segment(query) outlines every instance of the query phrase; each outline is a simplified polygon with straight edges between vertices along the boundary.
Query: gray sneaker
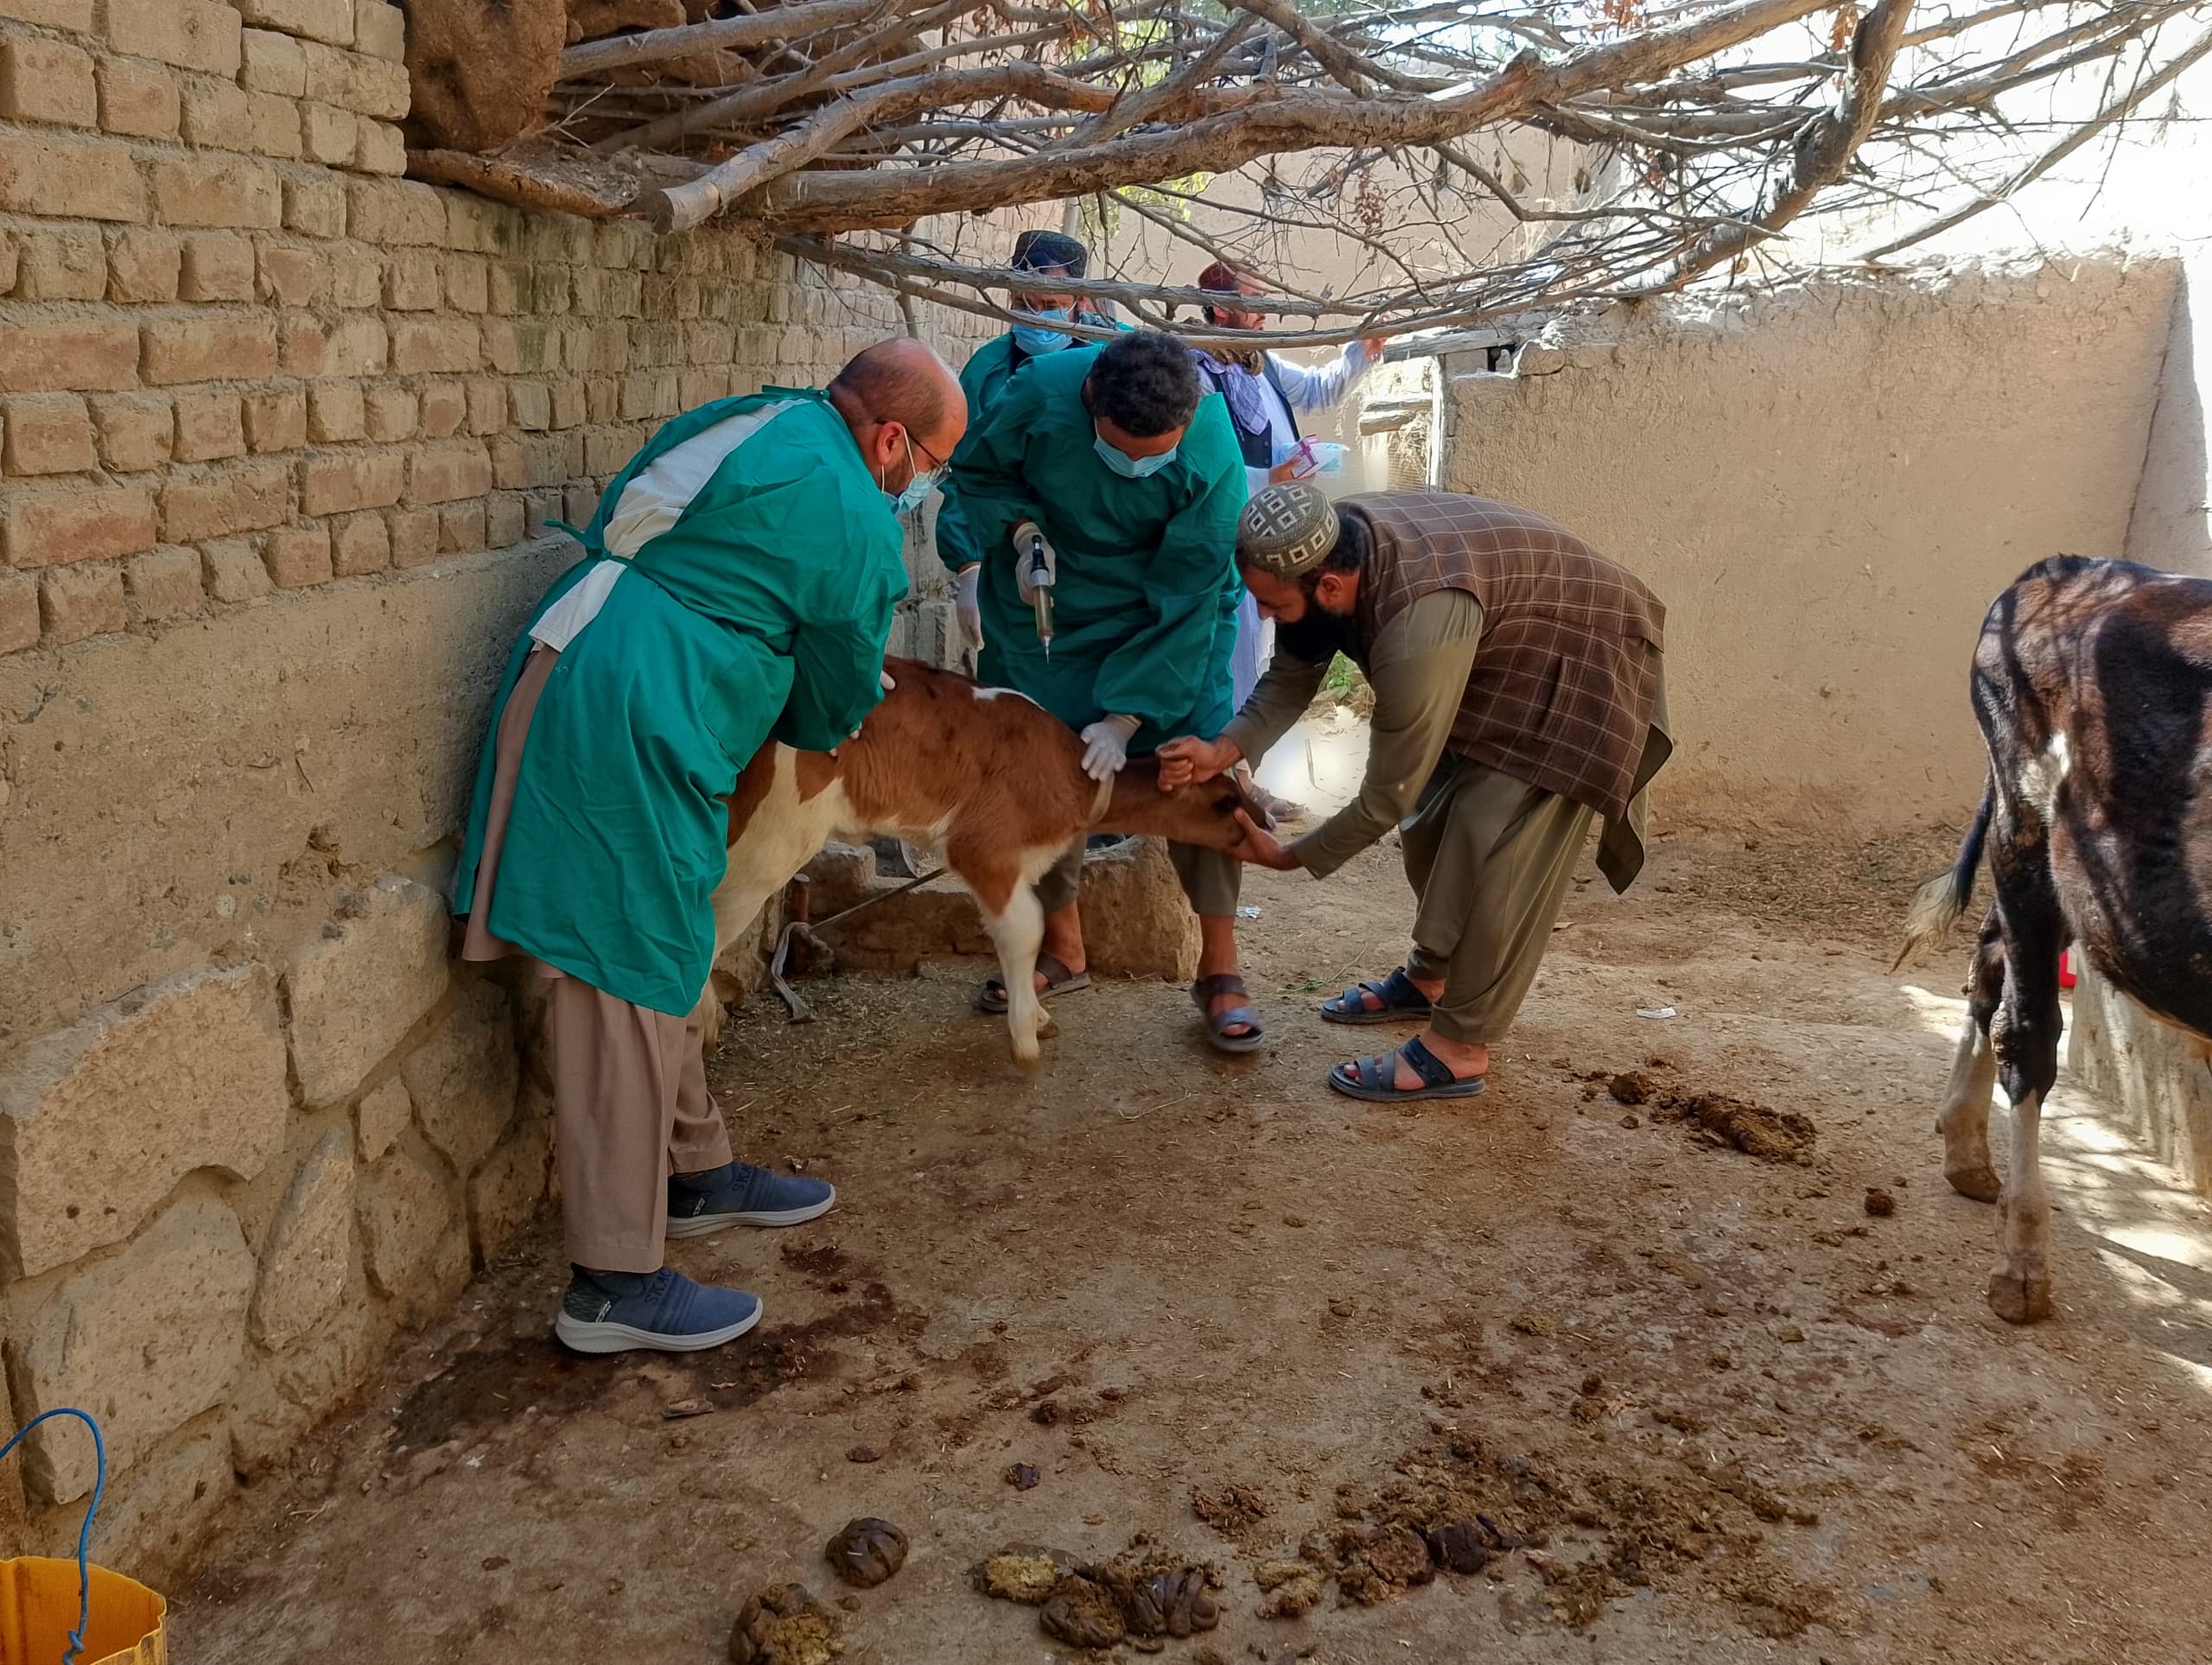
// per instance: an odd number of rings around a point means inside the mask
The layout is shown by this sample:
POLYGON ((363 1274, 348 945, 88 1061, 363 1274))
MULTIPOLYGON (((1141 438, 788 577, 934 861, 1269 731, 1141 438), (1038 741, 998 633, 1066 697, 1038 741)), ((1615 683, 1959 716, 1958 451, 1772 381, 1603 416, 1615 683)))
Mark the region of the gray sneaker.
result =
POLYGON ((555 1324, 556 1337, 571 1350, 594 1355, 640 1349, 670 1351, 696 1351, 719 1346, 747 1332, 760 1322, 764 1308, 760 1298, 747 1292, 697 1283, 665 1267, 652 1274, 596 1272, 572 1267, 572 1281, 555 1324))

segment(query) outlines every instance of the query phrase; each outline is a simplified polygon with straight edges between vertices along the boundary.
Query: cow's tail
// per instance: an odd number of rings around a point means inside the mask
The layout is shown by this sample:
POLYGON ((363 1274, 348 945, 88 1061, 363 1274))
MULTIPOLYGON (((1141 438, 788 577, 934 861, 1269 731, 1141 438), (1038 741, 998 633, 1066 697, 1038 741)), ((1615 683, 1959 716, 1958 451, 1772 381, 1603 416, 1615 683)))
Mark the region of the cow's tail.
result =
POLYGON ((1953 867, 1927 882, 1917 891, 1904 923, 1904 942, 1891 969, 1894 972, 1923 944, 1942 937, 1963 912, 1971 897, 1993 809, 1994 778, 1986 783, 1974 819, 1965 835, 1953 867))

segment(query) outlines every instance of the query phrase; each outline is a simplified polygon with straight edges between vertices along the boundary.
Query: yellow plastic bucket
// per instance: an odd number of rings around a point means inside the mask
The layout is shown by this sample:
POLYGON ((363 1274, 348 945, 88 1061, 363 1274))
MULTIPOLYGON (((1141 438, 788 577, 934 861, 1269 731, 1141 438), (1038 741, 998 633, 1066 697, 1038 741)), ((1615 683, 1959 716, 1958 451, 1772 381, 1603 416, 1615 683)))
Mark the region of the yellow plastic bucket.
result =
MULTIPOLYGON (((79 1617, 79 1567, 76 1560, 26 1557, 0 1562, 0 1665, 60 1665, 79 1617)), ((157 1592, 120 1573, 93 1564, 89 1567, 90 1617, 79 1665, 166 1665, 165 1601, 157 1592)))

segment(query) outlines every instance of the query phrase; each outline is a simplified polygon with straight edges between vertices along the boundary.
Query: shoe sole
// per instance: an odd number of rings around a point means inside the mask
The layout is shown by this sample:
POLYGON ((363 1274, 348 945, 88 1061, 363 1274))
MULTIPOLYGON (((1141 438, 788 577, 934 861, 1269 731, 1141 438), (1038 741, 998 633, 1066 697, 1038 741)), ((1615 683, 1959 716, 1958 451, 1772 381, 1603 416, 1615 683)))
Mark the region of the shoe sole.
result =
POLYGON ((697 1215, 669 1219, 665 1234, 668 1239, 686 1239, 712 1234, 740 1224, 772 1229, 795 1226, 820 1217, 833 1209, 837 1200, 834 1188, 829 1197, 817 1204, 791 1210, 697 1215))
POLYGON ((681 1335, 650 1331, 614 1322, 575 1320, 564 1311, 557 1318, 554 1327, 556 1338, 570 1350, 585 1354, 601 1355, 635 1350, 684 1352, 709 1350, 741 1337, 755 1327, 764 1315, 765 1305, 757 1305, 749 1316, 739 1323, 708 1331, 681 1335))

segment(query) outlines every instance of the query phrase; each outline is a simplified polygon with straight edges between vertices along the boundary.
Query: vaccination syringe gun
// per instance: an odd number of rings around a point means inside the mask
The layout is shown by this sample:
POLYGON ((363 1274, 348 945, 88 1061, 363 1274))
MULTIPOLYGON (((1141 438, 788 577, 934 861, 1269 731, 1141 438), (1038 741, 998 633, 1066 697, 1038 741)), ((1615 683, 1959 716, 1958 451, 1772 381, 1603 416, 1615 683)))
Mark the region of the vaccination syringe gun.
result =
POLYGON ((1049 660, 1053 633, 1052 596, 1057 565, 1052 548, 1034 522, 1025 521, 1015 529, 1014 539, 1017 552, 1018 587, 1033 604, 1037 637, 1049 660))

